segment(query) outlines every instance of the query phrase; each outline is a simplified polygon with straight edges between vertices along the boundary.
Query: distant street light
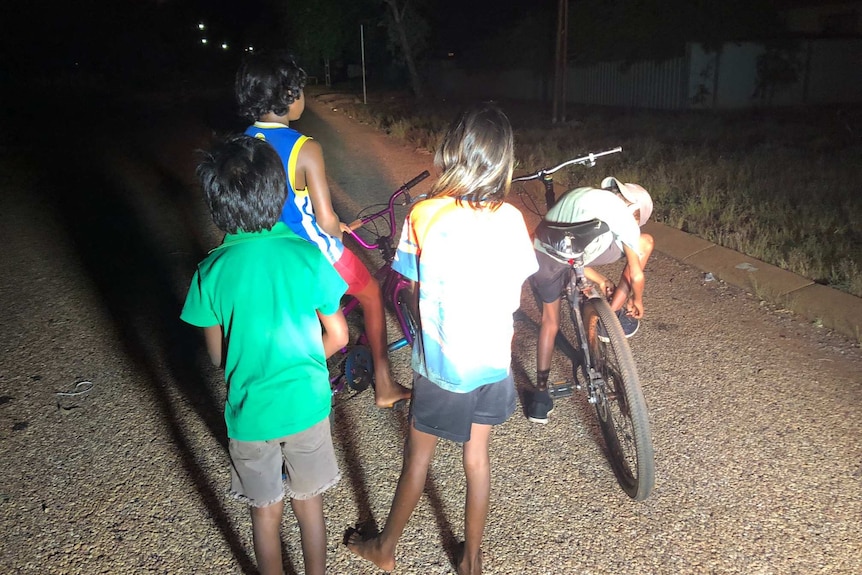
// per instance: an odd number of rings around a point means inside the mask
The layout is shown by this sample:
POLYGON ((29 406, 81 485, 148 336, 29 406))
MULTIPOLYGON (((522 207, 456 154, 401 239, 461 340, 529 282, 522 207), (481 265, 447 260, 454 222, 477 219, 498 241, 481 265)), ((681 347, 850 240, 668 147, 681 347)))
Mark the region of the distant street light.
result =
POLYGON ((207 38, 203 38, 202 37, 201 42, 205 46, 208 42, 207 38))
POLYGON ((201 22, 201 23, 198 24, 198 29, 201 31, 205 30, 206 28, 205 24, 201 22))
POLYGON ((227 43, 225 42, 224 41, 221 45, 221 47, 223 50, 227 50, 229 47, 227 43))

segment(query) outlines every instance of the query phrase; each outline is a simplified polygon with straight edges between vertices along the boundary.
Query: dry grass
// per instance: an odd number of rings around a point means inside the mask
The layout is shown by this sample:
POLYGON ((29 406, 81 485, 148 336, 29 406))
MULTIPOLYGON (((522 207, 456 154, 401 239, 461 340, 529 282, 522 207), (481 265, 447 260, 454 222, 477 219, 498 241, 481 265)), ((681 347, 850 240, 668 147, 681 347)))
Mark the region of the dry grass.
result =
MULTIPOLYGON (((583 154, 622 146, 623 154, 604 158, 596 168, 574 168, 555 173, 555 181, 563 189, 581 185, 598 185, 603 176, 612 174, 625 181, 638 182, 652 192, 655 202, 654 219, 846 292, 862 297, 862 193, 856 188, 862 180, 862 109, 804 109, 715 113, 693 112, 664 112, 577 108, 569 109, 570 122, 550 125, 547 111, 525 103, 501 102, 516 130, 517 173, 531 172, 583 154)), ((416 102, 395 94, 371 95, 368 105, 356 104, 346 110, 361 121, 433 151, 443 131, 461 106, 454 102, 416 102)))

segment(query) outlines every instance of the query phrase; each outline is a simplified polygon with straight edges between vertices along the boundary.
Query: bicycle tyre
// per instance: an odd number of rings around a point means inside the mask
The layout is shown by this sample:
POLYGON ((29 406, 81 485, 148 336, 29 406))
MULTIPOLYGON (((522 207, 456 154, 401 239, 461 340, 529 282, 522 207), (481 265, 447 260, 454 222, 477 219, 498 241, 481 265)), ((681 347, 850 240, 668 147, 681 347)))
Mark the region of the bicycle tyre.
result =
POLYGON ((597 395, 595 406, 601 430, 606 444, 607 456, 619 484, 626 494, 635 500, 642 501, 649 496, 654 485, 655 473, 654 454, 646 404, 640 384, 635 362, 630 347, 617 317, 604 298, 592 298, 583 303, 583 317, 592 366, 601 376, 605 384, 597 395), (599 321, 605 326, 609 341, 603 342, 598 336, 599 321))
POLYGON ((373 384, 373 361, 369 350, 365 346, 357 345, 348 352, 345 362, 345 378, 348 386, 353 390, 359 392, 363 391, 373 384))

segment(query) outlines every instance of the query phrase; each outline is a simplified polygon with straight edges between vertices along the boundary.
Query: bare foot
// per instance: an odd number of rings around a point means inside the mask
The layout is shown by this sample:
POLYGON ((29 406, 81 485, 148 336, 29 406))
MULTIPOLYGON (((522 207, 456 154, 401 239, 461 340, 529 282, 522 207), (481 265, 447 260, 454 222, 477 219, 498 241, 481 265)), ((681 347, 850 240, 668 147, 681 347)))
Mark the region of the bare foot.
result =
POLYGON ((355 531, 350 534, 346 544, 349 550, 358 556, 372 562, 379 568, 384 571, 389 572, 393 570, 396 564, 394 554, 385 552, 381 549, 381 542, 379 536, 371 539, 363 539, 362 535, 355 531))
POLYGON ((468 559, 463 553, 463 546, 460 550, 461 554, 456 570, 458 575, 481 575, 482 569, 482 554, 481 549, 475 557, 468 559))
POLYGON ((375 377, 375 403, 378 408, 392 408, 397 402, 409 400, 412 395, 412 390, 394 382, 389 374, 375 377))

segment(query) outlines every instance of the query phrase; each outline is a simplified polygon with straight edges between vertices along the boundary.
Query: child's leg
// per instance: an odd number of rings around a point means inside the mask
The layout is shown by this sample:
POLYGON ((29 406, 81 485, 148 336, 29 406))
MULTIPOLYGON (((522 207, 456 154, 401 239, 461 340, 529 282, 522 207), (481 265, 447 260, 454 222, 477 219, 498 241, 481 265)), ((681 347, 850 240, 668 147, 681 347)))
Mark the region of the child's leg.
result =
POLYGON ((373 360, 375 373, 375 401, 378 407, 390 407, 400 400, 409 399, 411 394, 410 390, 396 383, 391 375, 388 353, 388 346, 385 313, 380 286, 372 277, 362 290, 353 294, 359 301, 363 311, 365 332, 368 338, 373 360))
MULTIPOLYGON (((559 330, 560 318, 561 300, 557 299, 550 303, 543 303, 542 308, 541 324, 537 344, 537 370, 540 374, 549 372, 553 355, 555 340, 559 330)), ((537 386, 541 389, 547 388, 547 375, 544 375, 544 381, 537 381, 537 386)))
POLYGON ((323 510, 322 495, 317 495, 308 499, 291 499, 292 510, 299 524, 305 571, 305 575, 325 575, 326 567, 326 530, 323 510))
POLYGON ((250 507, 252 523, 254 549, 259 571, 263 575, 281 575, 283 571, 281 548, 280 528, 284 506, 283 499, 276 503, 263 507, 250 507))
POLYGON ((541 302, 541 322, 537 345, 537 387, 541 390, 547 389, 547 382, 555 345, 555 339, 559 331, 561 303, 560 296, 570 274, 569 266, 554 259, 542 252, 536 251, 536 257, 540 268, 528 280, 538 303, 541 302))
POLYGON ((392 407, 396 402, 410 398, 411 390, 398 384, 392 379, 388 355, 388 340, 384 305, 379 284, 363 263, 353 252, 345 248, 341 257, 335 264, 335 268, 348 284, 348 293, 357 298, 363 310, 365 331, 371 350, 375 373, 375 402, 378 407, 392 407))
POLYGON ((291 499, 291 506, 300 528, 301 542, 306 575, 324 575, 326 571, 326 529, 323 511, 323 493, 337 482, 340 476, 335 453, 331 438, 330 422, 328 417, 310 428, 284 438, 281 445, 286 476, 285 487, 291 499))
POLYGON ((411 424, 405 444, 404 460, 401 474, 398 482, 390 512, 383 529, 376 538, 365 540, 356 532, 352 535, 347 545, 350 550, 361 557, 373 562, 383 571, 392 571, 395 566, 395 550, 401 535, 424 490, 428 470, 438 442, 438 437, 417 430, 411 424))
POLYGON ((282 454, 279 441, 253 441, 249 442, 229 439, 229 453, 231 461, 231 491, 234 496, 248 503, 252 522, 252 530, 254 550, 260 572, 265 575, 283 573, 280 531, 284 506, 283 499, 284 492, 281 478, 282 462, 282 454))
POLYGON ((489 507, 490 495, 490 473, 489 442, 491 425, 473 423, 471 430, 471 439, 463 445, 463 462, 466 478, 467 487, 465 511, 465 537, 464 554, 459 560, 457 571, 459 575, 478 575, 481 571, 481 544, 489 507))

